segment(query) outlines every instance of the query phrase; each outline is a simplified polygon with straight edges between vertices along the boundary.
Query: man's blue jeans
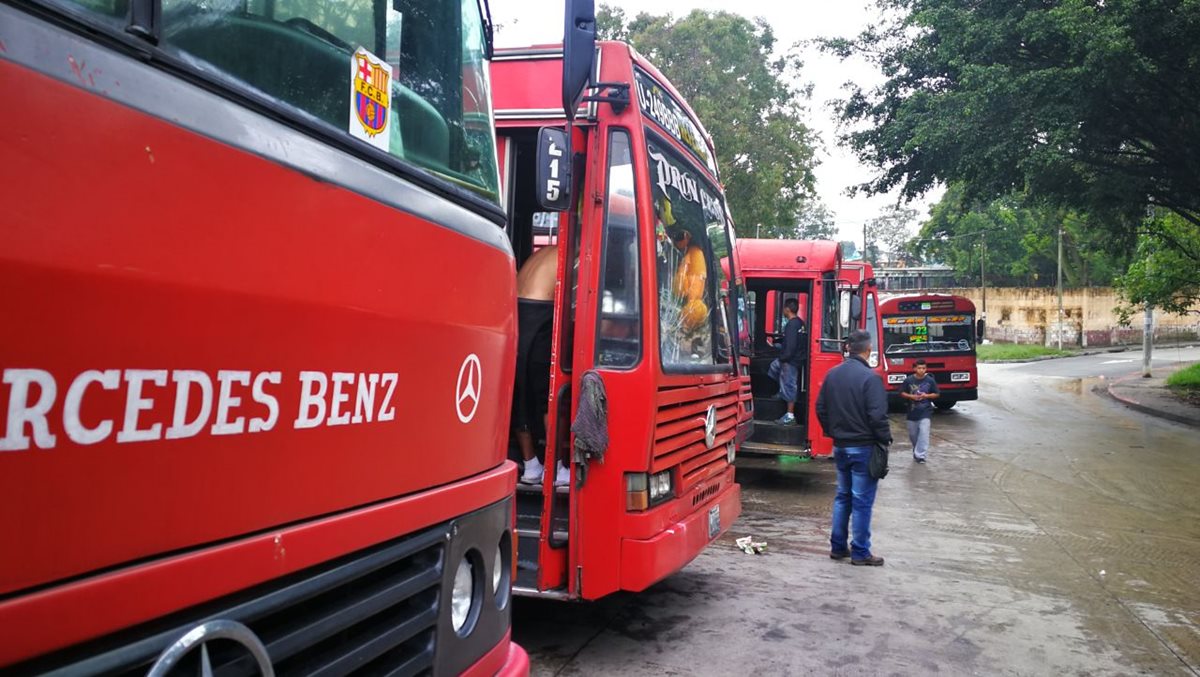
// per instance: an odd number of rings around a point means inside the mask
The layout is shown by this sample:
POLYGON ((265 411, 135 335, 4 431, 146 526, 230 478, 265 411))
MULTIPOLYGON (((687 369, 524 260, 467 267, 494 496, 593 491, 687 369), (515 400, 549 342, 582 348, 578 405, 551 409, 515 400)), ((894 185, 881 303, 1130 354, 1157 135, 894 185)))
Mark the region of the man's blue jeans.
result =
POLYGON ((831 539, 831 552, 837 553, 849 550, 853 559, 865 559, 871 556, 870 543, 870 522, 878 481, 868 475, 868 463, 872 449, 870 446, 850 447, 839 447, 835 446, 833 450, 838 474, 838 486, 833 506, 831 539), (847 549, 848 531, 853 524, 852 538, 847 549))
POLYGON ((786 402, 796 402, 797 392, 798 368, 790 363, 784 363, 775 358, 769 366, 768 373, 769 377, 778 381, 779 385, 779 391, 778 398, 786 402))

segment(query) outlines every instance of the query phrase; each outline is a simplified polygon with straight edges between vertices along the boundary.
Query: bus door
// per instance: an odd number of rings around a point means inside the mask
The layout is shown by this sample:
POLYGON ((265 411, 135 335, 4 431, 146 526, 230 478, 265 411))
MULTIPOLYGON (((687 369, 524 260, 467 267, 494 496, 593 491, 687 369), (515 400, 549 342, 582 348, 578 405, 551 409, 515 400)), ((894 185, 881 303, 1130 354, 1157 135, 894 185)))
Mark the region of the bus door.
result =
POLYGON ((754 398, 754 426, 744 450, 756 453, 795 453, 808 446, 810 419, 807 415, 811 389, 811 370, 807 359, 799 368, 795 406, 796 424, 780 424, 776 421, 787 412, 786 403, 779 398, 779 381, 770 375, 770 367, 783 351, 783 332, 787 320, 784 316, 784 307, 788 301, 795 300, 798 306, 797 315, 804 323, 804 333, 800 336, 806 354, 811 355, 815 311, 812 279, 789 277, 767 277, 753 276, 746 279, 747 297, 751 310, 748 314, 751 329, 750 348, 748 355, 751 392, 754 398))

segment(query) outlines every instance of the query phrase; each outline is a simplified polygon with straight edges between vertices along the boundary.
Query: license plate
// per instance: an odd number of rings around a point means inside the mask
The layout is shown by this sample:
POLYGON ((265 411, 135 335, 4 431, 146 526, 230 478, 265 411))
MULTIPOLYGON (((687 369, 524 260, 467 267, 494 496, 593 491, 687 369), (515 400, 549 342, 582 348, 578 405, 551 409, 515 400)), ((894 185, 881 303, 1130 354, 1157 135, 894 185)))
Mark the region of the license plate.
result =
POLYGON ((708 537, 711 539, 716 537, 720 531, 720 505, 711 507, 708 514, 708 537))

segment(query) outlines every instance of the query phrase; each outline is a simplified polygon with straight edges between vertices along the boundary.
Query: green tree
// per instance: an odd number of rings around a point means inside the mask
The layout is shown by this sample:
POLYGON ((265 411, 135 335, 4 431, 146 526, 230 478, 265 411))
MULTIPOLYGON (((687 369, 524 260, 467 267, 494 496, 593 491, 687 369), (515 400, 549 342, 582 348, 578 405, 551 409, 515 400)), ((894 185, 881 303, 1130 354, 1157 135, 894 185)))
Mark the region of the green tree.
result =
POLYGON ((882 261, 893 262, 909 262, 913 260, 908 245, 913 236, 911 230, 917 221, 917 211, 911 208, 898 205, 885 210, 866 223, 865 232, 866 240, 864 258, 874 264, 878 264, 882 261))
MULTIPOLYGON (((825 47, 841 55, 861 54, 874 61, 888 79, 875 89, 852 88, 839 113, 852 130, 842 138, 862 159, 880 168, 882 174, 861 187, 874 194, 898 188, 911 199, 940 182, 961 184, 966 199, 983 204, 1018 192, 1094 218, 1087 223, 1135 232, 1147 205, 1169 210, 1194 227, 1200 227, 1200 29, 1200 2, 1193 0, 887 0, 877 0, 888 18, 853 39, 826 40, 825 47)), ((1176 253, 1198 266, 1197 253, 1182 248, 1176 253)), ((1175 238, 1159 232, 1161 245, 1174 247, 1175 238)), ((1163 220, 1146 225, 1150 231, 1163 227, 1163 220)))
POLYGON ((644 55, 675 85, 713 138, 726 195, 739 236, 791 237, 810 232, 827 233, 832 221, 812 205, 815 180, 812 170, 815 164, 812 135, 802 121, 803 105, 809 90, 795 88, 791 83, 799 81, 800 60, 794 54, 776 55, 776 39, 770 26, 761 19, 753 21, 731 13, 696 10, 681 18, 640 13, 629 21, 623 11, 601 4, 597 16, 597 31, 602 39, 623 39, 644 55))
POLYGON ((931 211, 931 218, 924 223, 912 249, 921 259, 949 264, 962 276, 978 280, 982 255, 989 284, 1016 286, 1051 286, 1057 282, 1058 227, 1063 229, 1064 255, 1063 274, 1065 286, 1078 287, 1109 284, 1128 262, 1132 242, 1127 238, 1114 236, 1110 228, 1095 225, 1091 217, 1061 208, 1031 205, 1023 195, 1011 195, 980 205, 967 200, 962 186, 954 183, 931 211))
POLYGON ((1117 310, 1127 324, 1132 314, 1147 303, 1168 312, 1180 314, 1197 313, 1195 309, 1200 303, 1200 268, 1194 263, 1200 255, 1200 231, 1177 215, 1159 211, 1147 219, 1158 222, 1147 229, 1147 233, 1140 238, 1135 259, 1126 273, 1118 278, 1115 285, 1123 301, 1117 310))

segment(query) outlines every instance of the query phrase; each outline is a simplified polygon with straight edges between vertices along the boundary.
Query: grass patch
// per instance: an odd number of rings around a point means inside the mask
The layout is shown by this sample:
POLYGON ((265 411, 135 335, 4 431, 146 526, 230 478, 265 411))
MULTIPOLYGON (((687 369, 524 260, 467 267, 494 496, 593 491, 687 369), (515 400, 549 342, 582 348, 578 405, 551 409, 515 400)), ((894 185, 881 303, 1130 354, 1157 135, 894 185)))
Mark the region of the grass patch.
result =
POLYGON ((1189 391, 1200 392, 1200 362, 1173 373, 1167 380, 1167 385, 1173 388, 1189 391))
POLYGON ((994 344, 977 345, 977 360, 984 362, 1002 360, 1018 360, 1029 359, 1046 356, 1067 356, 1075 353, 1071 351, 1036 345, 1012 344, 994 344))

